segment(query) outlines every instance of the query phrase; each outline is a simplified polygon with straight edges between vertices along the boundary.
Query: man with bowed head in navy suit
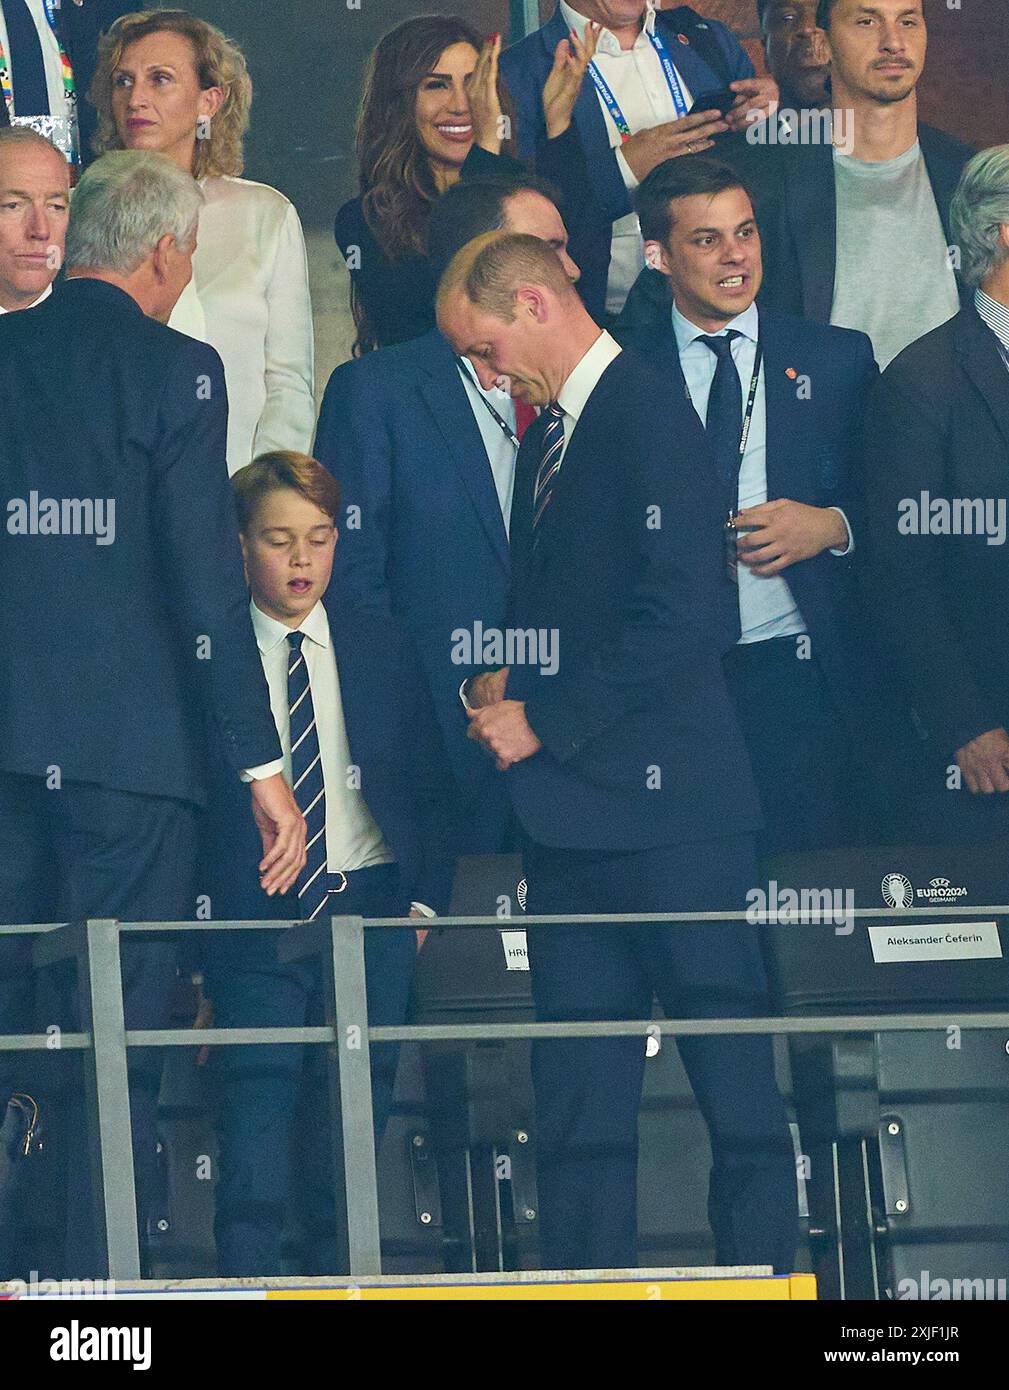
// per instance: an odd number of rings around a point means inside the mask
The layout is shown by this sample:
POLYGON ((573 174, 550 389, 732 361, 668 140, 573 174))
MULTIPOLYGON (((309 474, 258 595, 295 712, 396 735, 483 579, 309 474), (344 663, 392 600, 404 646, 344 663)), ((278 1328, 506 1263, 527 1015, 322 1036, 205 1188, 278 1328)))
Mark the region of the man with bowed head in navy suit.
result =
MULTIPOLYGON (((305 823, 281 774, 280 749, 245 600, 238 535, 225 462, 227 399, 222 364, 213 349, 167 328, 167 319, 189 279, 202 194, 195 181, 157 153, 115 152, 94 163, 77 186, 66 243, 67 281, 32 311, 0 316, 0 474, 8 498, 0 572, 0 922, 12 923, 111 918, 133 921, 188 919, 194 915, 197 815, 207 793, 203 723, 209 713, 235 784, 243 772, 254 780, 242 815, 254 815, 262 837, 247 870, 271 896, 292 886, 305 860, 305 823)), ((121 942, 126 1028, 165 1029, 175 965, 174 945, 138 933, 121 942)), ((38 1020, 73 1028, 79 1015, 66 989, 36 1011, 29 939, 0 937, 0 1030, 27 1033, 38 1020)), ((130 1049, 130 1094, 140 1222, 155 1179, 154 1124, 160 1065, 147 1049, 130 1049)), ((78 1135, 66 1163, 72 1232, 67 1257, 71 1274, 94 1276, 101 1259, 89 1246, 86 1149, 78 1135)))
MULTIPOLYGON (((484 386, 507 376, 512 394, 542 409, 519 450, 512 526, 513 579, 508 629, 547 633, 560 666, 533 651, 525 663, 478 675, 466 684, 471 734, 502 771, 523 833, 529 911, 535 914, 740 911, 756 876, 753 836, 759 822, 756 793, 720 666, 726 637, 719 607, 724 561, 720 499, 696 484, 696 470, 713 467, 701 425, 681 394, 659 390, 652 370, 593 323, 554 254, 538 239, 499 232, 476 238, 454 257, 439 287, 438 323, 457 351, 469 358, 484 386)), ((640 1037, 548 1040, 534 1044, 542 1263, 550 1268, 621 1267, 636 1264, 637 1117, 645 1059, 640 1037)), ((539 1020, 648 1018, 655 993, 668 1013, 734 1017, 766 1010, 764 975, 752 926, 717 921, 703 923, 529 928, 531 981, 539 1020)), ((740 1036, 684 1038, 679 1048, 710 1132, 713 1156, 709 1207, 719 1263, 792 1266, 797 1229, 792 1147, 768 1038, 740 1036)))

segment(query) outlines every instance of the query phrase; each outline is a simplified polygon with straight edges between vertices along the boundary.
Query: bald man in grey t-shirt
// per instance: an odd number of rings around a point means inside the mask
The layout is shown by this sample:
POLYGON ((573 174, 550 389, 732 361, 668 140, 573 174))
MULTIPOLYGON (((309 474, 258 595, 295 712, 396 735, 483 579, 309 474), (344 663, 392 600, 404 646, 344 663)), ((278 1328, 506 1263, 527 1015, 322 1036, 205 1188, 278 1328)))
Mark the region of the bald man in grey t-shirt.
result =
POLYGON ((872 163, 833 150, 836 203, 836 266, 830 324, 862 330, 869 335, 881 370, 908 344, 950 319, 959 309, 958 288, 937 205, 918 141, 896 158, 872 163))

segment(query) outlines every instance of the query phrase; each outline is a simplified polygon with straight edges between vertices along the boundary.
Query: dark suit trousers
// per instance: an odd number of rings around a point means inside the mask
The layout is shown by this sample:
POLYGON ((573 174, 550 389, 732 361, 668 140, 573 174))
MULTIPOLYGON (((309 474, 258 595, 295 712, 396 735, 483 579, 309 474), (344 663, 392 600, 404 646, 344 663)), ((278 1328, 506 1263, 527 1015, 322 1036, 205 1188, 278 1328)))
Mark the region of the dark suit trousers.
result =
MULTIPOLYGON (((645 1058, 643 1038, 546 1040, 533 1045, 533 1077, 536 1100, 541 1266, 551 1269, 636 1266, 636 1179, 639 1108, 645 1058)), ((668 1016, 753 1016, 766 1010, 765 979, 754 930, 744 923, 638 924, 530 928, 528 934, 532 988, 539 1020, 596 1020, 651 1017, 654 994, 668 1016)), ((791 1270, 798 1227, 793 1147, 774 1073, 771 1039, 739 1036, 682 1038, 677 1044, 711 1137, 713 1157, 709 1194, 709 1215, 721 1264, 773 1264, 778 1271, 791 1270)), ((527 850, 528 912, 538 914, 742 910, 756 874, 751 838, 737 838, 624 853, 553 850, 536 845, 527 850)))
POLYGON ((760 855, 821 850, 858 842, 857 811, 871 799, 867 785, 859 794, 858 750, 852 750, 817 661, 798 658, 795 636, 733 646, 724 659, 727 682, 748 750, 766 827, 757 839, 760 855))
MULTIPOLYGON (((290 1197, 295 1201, 304 1237, 303 1267, 298 1273, 308 1275, 338 1274, 332 1150, 325 1047, 290 1045, 217 1048, 213 1063, 222 1081, 215 1229, 220 1276, 276 1276, 281 1274, 281 1238, 290 1197)), ((317 963, 278 964, 275 934, 264 932, 239 944, 221 934, 209 949, 207 985, 214 1004, 216 1027, 320 1026, 326 1023, 321 971, 317 963)), ((416 947, 414 930, 389 928, 366 931, 365 946, 370 1025, 395 1026, 405 1021, 416 947)), ((394 863, 351 873, 346 891, 330 898, 331 911, 369 917, 408 915, 409 905, 398 892, 398 867, 394 863)), ((372 1047, 374 1129, 378 1144, 391 1108, 399 1046, 384 1044, 372 1047)))
MULTIPOLYGON (((125 921, 178 920, 193 916, 196 808, 182 802, 71 782, 49 790, 42 779, 0 773, 0 920, 4 923, 70 921, 91 917, 118 918, 125 921)), ((91 1184, 84 1125, 80 1057, 54 1049, 43 1054, 7 1054, 0 1065, 0 1089, 4 1101, 15 1088, 35 1093, 45 1104, 51 1166, 66 1180, 66 1266, 51 1273, 91 1278, 105 1273, 105 1256, 95 1248, 91 1219, 91 1184)), ((0 936, 0 1031, 43 1031, 53 1024, 71 1032, 80 1025, 73 965, 33 974, 30 967, 32 938, 0 936)), ((170 993, 176 970, 175 942, 127 935, 120 940, 126 1028, 159 1029, 169 1026, 170 993)), ((162 1054, 155 1049, 131 1049, 129 1057, 130 1100, 140 1230, 156 1183, 155 1122, 162 1054)), ((0 1256, 17 1260, 9 1227, 7 1249, 0 1256)))

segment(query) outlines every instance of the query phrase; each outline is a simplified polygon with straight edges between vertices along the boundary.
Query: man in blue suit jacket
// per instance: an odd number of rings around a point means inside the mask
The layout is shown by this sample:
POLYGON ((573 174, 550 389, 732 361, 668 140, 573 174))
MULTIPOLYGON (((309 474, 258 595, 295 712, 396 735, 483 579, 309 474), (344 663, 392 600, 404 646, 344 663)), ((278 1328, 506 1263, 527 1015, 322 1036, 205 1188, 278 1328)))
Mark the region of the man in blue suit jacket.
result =
POLYGON ((877 371, 868 337, 854 331, 813 324, 753 305, 761 280, 760 240, 749 196, 732 167, 711 158, 661 164, 642 185, 636 196, 649 260, 671 286, 673 307, 663 326, 620 335, 624 344, 645 356, 667 390, 687 397, 726 463, 695 481, 718 499, 724 518, 734 517, 722 591, 733 645, 726 658, 726 671, 750 754, 767 826, 762 843, 765 852, 823 849, 857 839, 871 781, 861 759, 882 718, 871 639, 859 600, 853 566, 862 523, 856 471, 862 414, 877 371), (728 438, 719 438, 722 381, 730 386, 728 438), (752 401, 752 406, 743 454, 739 454, 745 407, 752 401), (717 351, 721 342, 732 343, 723 370, 717 351))
POLYGON ((773 79, 756 77, 753 64, 729 28, 716 21, 706 21, 687 5, 654 12, 643 0, 562 0, 548 22, 504 52, 499 65, 516 110, 520 154, 541 157, 546 126, 543 104, 544 87, 559 47, 571 34, 592 40, 589 23, 598 25, 594 62, 575 102, 573 121, 589 179, 577 223, 572 224, 572 251, 584 274, 579 289, 590 313, 599 322, 619 311, 641 265, 640 240, 633 225, 632 191, 651 168, 668 157, 710 148, 714 138, 746 126, 746 111, 765 110, 778 91, 773 79), (730 88, 737 97, 726 121, 712 108, 688 114, 699 97, 730 88))
MULTIPOLYGON (((481 629, 499 629, 504 622, 510 571, 508 531, 515 457, 521 425, 510 397, 497 390, 481 391, 437 328, 414 341, 372 353, 336 368, 326 389, 315 442, 316 456, 342 483, 345 521, 335 563, 339 587, 359 608, 396 622, 416 649, 426 675, 452 771, 460 787, 457 842, 460 853, 491 853, 504 848, 509 816, 508 799, 488 763, 466 738, 457 695, 462 680, 483 667, 481 629)), ((542 237, 555 247, 573 279, 579 270, 566 254, 567 233, 557 210, 536 181, 462 181, 443 196, 432 213, 432 251, 440 269, 469 237, 501 225, 542 237)))
MULTIPOLYGON (((366 917, 428 915, 447 907, 453 866, 447 843, 448 772, 425 685, 392 620, 358 609, 330 583, 340 487, 322 465, 302 455, 282 452, 262 456, 232 477, 252 598, 250 611, 284 754, 284 767, 309 826, 308 860, 295 892, 273 900, 246 881, 257 856, 241 793, 219 759, 205 827, 200 886, 219 920, 295 919, 339 912, 366 917)), ((296 1187, 304 1226, 304 1274, 338 1272, 332 1162, 323 1050, 282 1045, 224 1049, 214 1058, 223 1076, 216 1230, 221 1275, 274 1275, 281 1271, 281 1235, 289 1192, 296 1187), (311 1117, 299 1127, 296 1168, 290 1159, 296 1113, 306 1103, 311 1117)), ((261 932, 219 934, 206 950, 208 988, 218 1026, 293 1026, 326 1022, 318 963, 279 963, 275 936, 261 932)), ((403 1024, 416 949, 413 930, 370 930, 365 943, 370 1023, 374 1026, 403 1024)), ((384 1044, 373 1049, 375 1139, 379 1139, 391 1106, 398 1048, 384 1044)))
MULTIPOLYGON (((510 665, 469 682, 471 737, 495 756, 522 826, 530 912, 551 914, 739 911, 755 878, 756 793, 720 666, 725 637, 718 609, 723 551, 720 500, 694 483, 695 471, 710 466, 703 430, 680 393, 658 390, 651 369, 599 330, 541 242, 500 232, 476 239, 455 257, 439 288, 439 323, 485 382, 507 374, 513 392, 543 409, 520 449, 512 530, 514 578, 507 633, 510 665)), ((637 1117, 645 1054, 638 1037, 551 1040, 534 1046, 542 1262, 548 1268, 629 1266, 635 1264, 637 1117)), ((763 972, 751 926, 716 922, 529 928, 531 981, 540 1020, 647 1018, 656 992, 667 1011, 733 1016, 765 1009, 763 972)), ((684 1039, 679 1048, 710 1129, 714 1160, 709 1203, 719 1262, 792 1265, 796 1232, 793 1158, 769 1040, 740 1036, 684 1039)))

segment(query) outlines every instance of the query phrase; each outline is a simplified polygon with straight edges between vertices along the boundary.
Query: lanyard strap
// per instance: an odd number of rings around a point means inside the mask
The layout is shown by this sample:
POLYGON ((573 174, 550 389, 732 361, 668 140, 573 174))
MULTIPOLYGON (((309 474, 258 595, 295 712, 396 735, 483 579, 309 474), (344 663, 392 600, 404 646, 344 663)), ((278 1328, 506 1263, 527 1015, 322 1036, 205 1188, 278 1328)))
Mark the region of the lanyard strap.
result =
MULTIPOLYGON (((660 61, 665 79, 672 98, 677 119, 687 114, 687 106, 682 83, 663 41, 656 31, 646 34, 660 61)), ((622 142, 630 138, 632 132, 612 91, 593 60, 590 64, 588 71, 620 136, 622 142)))
POLYGON ((762 347, 758 337, 756 347, 754 365, 744 415, 739 448, 739 467, 744 457, 749 435, 762 360, 762 347))
POLYGON ((476 388, 480 399, 495 422, 516 449, 521 445, 518 436, 505 419, 495 408, 479 388, 478 384, 474 379, 472 372, 468 368, 467 359, 461 356, 457 356, 457 364, 466 377, 476 388))
MULTIPOLYGON (((59 37, 55 21, 56 0, 43 0, 47 22, 58 44, 65 99, 70 103, 75 93, 75 85, 72 67, 69 58, 59 37)), ((13 97, 9 65, 2 41, 0 44, 0 97, 7 102, 10 108, 13 97)))

